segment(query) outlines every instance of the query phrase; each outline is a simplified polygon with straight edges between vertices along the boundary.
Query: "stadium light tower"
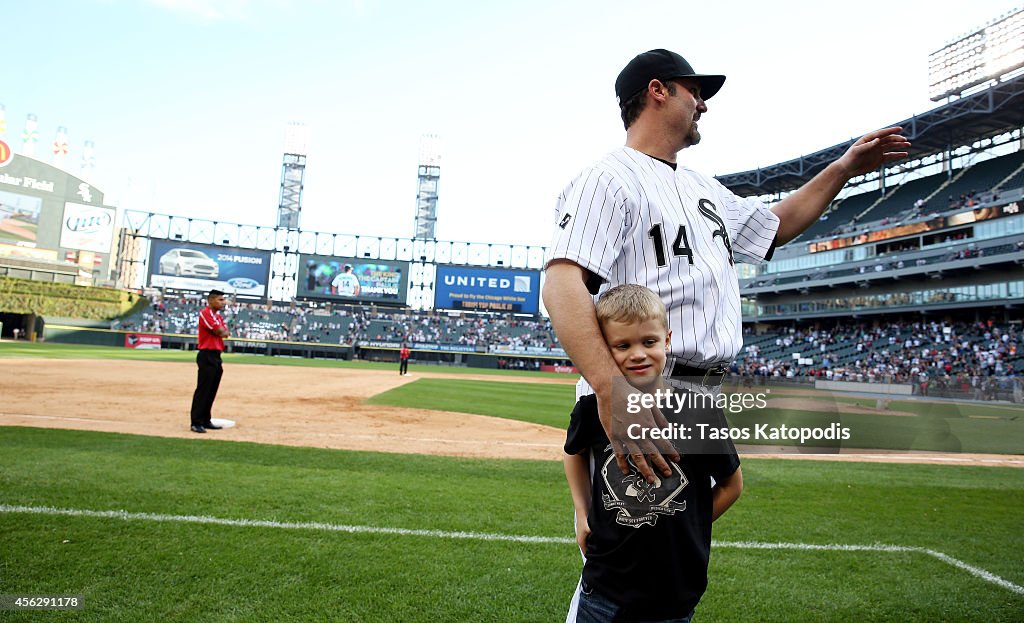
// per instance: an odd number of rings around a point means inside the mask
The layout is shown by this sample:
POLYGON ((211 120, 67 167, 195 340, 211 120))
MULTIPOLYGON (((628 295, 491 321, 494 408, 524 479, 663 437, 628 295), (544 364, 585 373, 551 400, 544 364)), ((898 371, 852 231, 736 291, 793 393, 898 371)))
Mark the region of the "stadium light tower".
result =
POLYGON ((52 147, 52 151, 53 155, 52 160, 53 165, 60 169, 64 169, 69 150, 68 134, 65 127, 59 126, 52 147))
POLYGON ((95 146, 94 142, 87 139, 84 143, 80 168, 80 177, 84 180, 91 182, 92 175, 95 167, 95 146))
POLYGON ((939 50, 929 55, 929 96, 932 101, 938 101, 944 98, 961 94, 968 89, 992 80, 996 80, 1024 66, 1024 8, 1017 8, 979 28, 951 41, 939 50))
POLYGON ((440 172, 440 139, 435 135, 425 135, 421 138, 419 155, 417 194, 413 239, 436 240, 436 231, 438 188, 440 172))
POLYGON ((304 180, 304 172, 309 139, 309 129, 305 124, 297 123, 289 123, 286 129, 285 145, 282 168, 277 225, 281 228, 296 229, 300 228, 300 218, 304 180))
POLYGON ((35 147, 38 140, 38 123, 36 115, 32 114, 28 114, 22 136, 22 155, 32 158, 34 157, 35 147))

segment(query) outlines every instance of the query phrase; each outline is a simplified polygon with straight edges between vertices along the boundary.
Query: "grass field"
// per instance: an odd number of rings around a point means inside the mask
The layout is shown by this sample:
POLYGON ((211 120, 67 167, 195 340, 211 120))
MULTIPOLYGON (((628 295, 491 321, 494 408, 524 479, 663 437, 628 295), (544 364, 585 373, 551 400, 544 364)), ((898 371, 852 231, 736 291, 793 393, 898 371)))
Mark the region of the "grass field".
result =
MULTIPOLYGON (((581 566, 571 533, 572 511, 560 463, 551 461, 480 460, 358 452, 0 426, 0 594, 83 594, 86 608, 78 612, 0 612, 2 621, 562 621, 581 566)), ((739 503, 716 524, 709 590, 698 609, 698 621, 1024 621, 1024 470, 1011 468, 792 461, 751 459, 744 462, 745 491, 739 503)), ((564 422, 571 386, 530 385, 529 401, 518 384, 446 379, 421 379, 418 406, 544 422, 564 422)), ((2 344, 0 356, 27 356, 2 344)), ((64 355, 105 352, 56 348, 64 355)), ((387 402, 406 398, 393 394, 374 399, 387 402)))
MULTIPOLYGON (((318 529, 208 525, 167 521, 0 512, 2 593, 72 593, 86 596, 86 612, 18 614, 26 620, 451 621, 551 621, 563 615, 579 570, 578 552, 571 540, 571 508, 557 462, 486 461, 289 448, 238 443, 208 443, 97 433, 3 427, 0 431, 0 485, 4 505, 366 526, 370 527, 561 537, 557 543, 529 543, 414 535, 354 534, 318 529)), ((750 460, 745 465, 746 492, 740 503, 715 526, 719 546, 713 554, 711 588, 700 609, 702 620, 817 621, 934 621, 938 620, 1019 621, 1024 614, 1024 597, 920 553, 749 550, 727 546, 741 541, 914 546, 934 549, 1022 585, 1024 472, 1012 469, 750 460)))

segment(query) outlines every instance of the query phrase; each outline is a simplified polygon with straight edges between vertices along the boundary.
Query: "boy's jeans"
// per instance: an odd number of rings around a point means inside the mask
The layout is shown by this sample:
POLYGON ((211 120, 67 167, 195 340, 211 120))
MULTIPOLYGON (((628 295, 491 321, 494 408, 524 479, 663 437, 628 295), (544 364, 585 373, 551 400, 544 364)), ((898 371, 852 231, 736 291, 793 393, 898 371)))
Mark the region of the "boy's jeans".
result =
MULTIPOLYGON (((596 593, 584 584, 580 593, 576 619, 577 623, 612 623, 621 619, 617 618, 619 607, 602 596, 596 593)), ((687 617, 655 622, 651 621, 642 623, 690 623, 694 613, 693 610, 687 617)))

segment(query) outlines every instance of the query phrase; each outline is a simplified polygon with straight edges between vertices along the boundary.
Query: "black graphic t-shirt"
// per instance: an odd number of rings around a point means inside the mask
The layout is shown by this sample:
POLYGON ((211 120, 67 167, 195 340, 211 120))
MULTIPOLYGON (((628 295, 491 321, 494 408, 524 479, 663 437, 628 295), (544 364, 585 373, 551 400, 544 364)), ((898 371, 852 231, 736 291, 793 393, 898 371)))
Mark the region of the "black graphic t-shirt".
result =
MULTIPOLYGON (((630 475, 624 475, 618 467, 609 441, 599 421, 596 396, 581 397, 572 413, 564 448, 567 454, 589 453, 591 458, 592 492, 588 521, 591 532, 588 538, 583 580, 587 590, 594 590, 621 607, 623 617, 644 619, 666 619, 686 616, 694 609, 706 589, 712 527, 712 502, 711 477, 720 482, 732 475, 741 464, 732 443, 724 441, 719 454, 686 454, 679 464, 668 463, 674 472, 668 479, 658 474, 659 481, 651 485, 646 482, 633 465, 630 475)), ((665 413, 670 422, 679 418, 675 414, 665 413)))

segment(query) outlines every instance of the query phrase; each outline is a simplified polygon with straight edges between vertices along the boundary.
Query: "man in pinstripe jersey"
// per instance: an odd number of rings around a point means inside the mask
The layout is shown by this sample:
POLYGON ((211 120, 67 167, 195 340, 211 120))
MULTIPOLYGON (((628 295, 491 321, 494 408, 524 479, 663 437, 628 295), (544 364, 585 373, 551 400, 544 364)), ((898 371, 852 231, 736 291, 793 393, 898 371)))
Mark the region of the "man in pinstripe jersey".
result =
POLYGON ((672 341, 665 376, 698 377, 706 386, 719 386, 728 366, 742 347, 740 298, 734 262, 741 260, 757 263, 769 260, 776 246, 786 244, 815 222, 848 180, 904 156, 910 144, 895 126, 866 135, 804 186, 770 208, 756 199, 739 198, 713 178, 676 164, 677 152, 699 143, 698 120, 708 109, 706 102, 722 88, 725 76, 697 74, 682 56, 661 48, 638 55, 620 73, 614 85, 627 135, 625 145, 585 169, 565 188, 557 203, 554 236, 548 252, 543 298, 559 340, 582 375, 576 395, 596 394, 601 422, 614 445, 620 470, 628 474, 627 453, 649 483, 656 479, 651 465, 667 477, 671 472, 666 460, 678 460, 678 454, 668 441, 633 441, 620 434, 630 422, 662 427, 666 424, 657 410, 627 416, 622 405, 613 405, 612 381, 621 376, 603 339, 594 311, 594 295, 622 283, 639 283, 659 293, 668 310, 672 341))

